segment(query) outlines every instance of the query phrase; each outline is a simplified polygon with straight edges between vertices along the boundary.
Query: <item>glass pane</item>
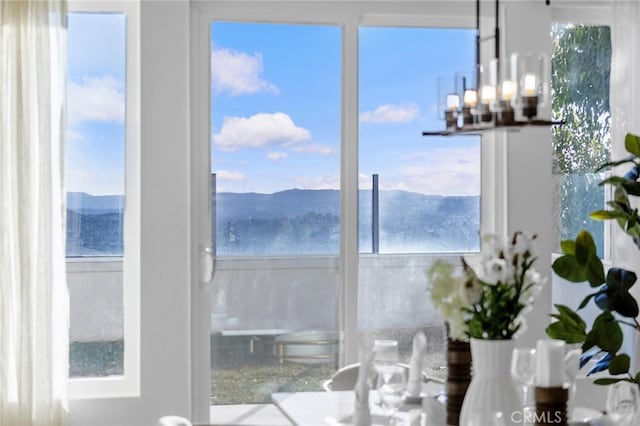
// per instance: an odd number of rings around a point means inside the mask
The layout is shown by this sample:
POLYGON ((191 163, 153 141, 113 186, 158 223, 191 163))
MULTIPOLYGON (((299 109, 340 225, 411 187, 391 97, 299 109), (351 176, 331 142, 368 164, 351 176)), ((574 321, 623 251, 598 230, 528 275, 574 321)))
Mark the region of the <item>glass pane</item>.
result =
POLYGON ((361 253, 423 253, 466 252, 479 250, 480 202, 480 138, 476 136, 441 138, 423 138, 422 130, 444 128, 445 124, 437 112, 439 103, 437 82, 443 76, 453 76, 463 70, 473 69, 473 31, 464 30, 396 28, 360 28, 359 92, 360 118, 359 135, 360 211, 359 228, 361 253), (377 194, 379 203, 377 210, 372 201, 377 194), (378 190, 373 185, 377 178, 378 190))
POLYGON ((125 103, 126 17, 121 14, 91 13, 69 13, 68 18, 67 135, 66 146, 67 236, 67 268, 70 299, 70 377, 123 375, 123 325, 122 274, 125 191, 125 103))
POLYGON ((569 24, 555 24, 552 28, 553 45, 552 66, 552 108, 554 118, 565 120, 566 125, 553 127, 554 227, 554 250, 560 253, 560 240, 574 238, 580 230, 587 229, 594 236, 600 257, 609 257, 606 252, 605 231, 606 222, 592 221, 588 216, 590 212, 604 208, 606 195, 603 188, 597 185, 604 178, 604 174, 594 172, 597 167, 609 160, 611 139, 610 132, 610 115, 609 88, 611 57, 611 45, 610 28, 603 26, 576 26, 569 24))
POLYGON ((212 103, 212 207, 217 259, 212 292, 212 329, 211 334, 212 404, 269 403, 271 393, 284 390, 321 390, 320 384, 335 370, 338 352, 338 261, 340 225, 339 194, 341 75, 341 31, 339 27, 248 23, 216 22, 211 25, 212 103))
POLYGON ((445 125, 439 104, 444 102, 438 82, 474 69, 475 51, 475 31, 455 29, 399 28, 366 27, 359 30, 359 170, 360 174, 359 225, 360 260, 358 298, 358 323, 363 347, 371 347, 373 339, 384 337, 398 340, 402 358, 406 362, 410 356, 412 337, 418 329, 424 329, 430 342, 440 342, 438 346, 430 344, 429 358, 425 367, 430 374, 443 376, 445 334, 441 318, 431 305, 427 291, 425 271, 434 257, 446 254, 479 251, 480 209, 480 138, 476 136, 437 138, 422 138, 422 130, 444 129, 445 125))

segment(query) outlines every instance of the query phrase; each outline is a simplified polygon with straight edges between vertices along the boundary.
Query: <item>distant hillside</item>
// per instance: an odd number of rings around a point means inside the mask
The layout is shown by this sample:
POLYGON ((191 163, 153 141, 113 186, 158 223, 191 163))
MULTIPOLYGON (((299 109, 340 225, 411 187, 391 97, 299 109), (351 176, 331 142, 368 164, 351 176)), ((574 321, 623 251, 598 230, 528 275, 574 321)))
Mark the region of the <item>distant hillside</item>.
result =
MULTIPOLYGON (((306 190, 292 189, 271 194, 245 193, 218 193, 216 199, 216 239, 217 253, 222 256, 233 255, 244 256, 265 255, 338 254, 340 238, 340 193, 336 190, 306 190)), ((381 253, 473 251, 479 249, 480 196, 432 196, 405 191, 379 191, 379 232, 381 253)), ((84 193, 67 193, 67 256, 118 256, 123 254, 122 236, 124 196, 94 196, 84 193)), ((372 230, 371 191, 359 191, 359 242, 360 252, 371 252, 372 230)))
POLYGON ((85 214, 101 213, 107 211, 122 211, 124 208, 124 196, 120 195, 95 196, 83 192, 68 192, 66 201, 68 210, 81 211, 85 214))

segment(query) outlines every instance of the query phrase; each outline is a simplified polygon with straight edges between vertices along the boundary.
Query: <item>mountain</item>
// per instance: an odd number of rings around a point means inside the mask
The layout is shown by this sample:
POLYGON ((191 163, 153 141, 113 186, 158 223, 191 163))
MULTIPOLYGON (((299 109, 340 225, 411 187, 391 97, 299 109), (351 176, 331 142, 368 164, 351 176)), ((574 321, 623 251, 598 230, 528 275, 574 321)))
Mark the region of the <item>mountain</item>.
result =
POLYGON ((67 205, 67 209, 85 214, 97 214, 112 211, 122 211, 124 208, 124 195, 113 195, 97 196, 81 192, 67 192, 67 196, 66 201, 67 205))
MULTIPOLYGON (((270 194, 246 193, 218 193, 216 199, 212 201, 212 209, 215 213, 216 252, 221 256, 296 255, 338 254, 340 241, 340 192, 336 190, 308 190, 292 189, 270 194)), ((405 191, 394 190, 379 192, 379 253, 444 252, 472 251, 479 249, 480 207, 480 196, 433 196, 405 191)), ((123 252, 123 196, 95 196, 84 193, 67 193, 67 256, 121 256, 123 252)), ((371 191, 361 190, 359 194, 359 223, 358 228, 360 251, 364 253, 371 252, 373 236, 371 191)))

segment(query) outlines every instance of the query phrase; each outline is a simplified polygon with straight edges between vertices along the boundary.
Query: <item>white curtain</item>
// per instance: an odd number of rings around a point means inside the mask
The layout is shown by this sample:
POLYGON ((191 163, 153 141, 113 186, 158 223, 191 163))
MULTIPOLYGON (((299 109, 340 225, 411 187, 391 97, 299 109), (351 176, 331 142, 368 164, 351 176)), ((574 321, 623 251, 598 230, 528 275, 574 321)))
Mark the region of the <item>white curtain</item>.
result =
POLYGON ((66 0, 1 0, 0 5, 0 425, 23 426, 33 425, 52 426, 67 424, 68 414, 66 389, 68 372, 68 297, 66 285, 64 247, 63 149, 65 68, 66 0))
MULTIPOLYGON (((613 0, 612 42, 612 60, 610 94, 612 117, 612 150, 611 159, 617 159, 627 156, 624 146, 625 135, 629 132, 640 136, 640 0, 613 0)), ((612 232, 612 260, 613 265, 627 268, 635 272, 640 278, 640 252, 629 237, 615 225, 612 232)), ((635 338, 635 356, 631 356, 635 364, 631 371, 640 370, 640 336, 631 329, 625 328, 625 341, 629 338, 635 338)), ((640 302, 640 283, 638 281, 632 291, 636 298, 640 302)), ((617 172, 618 176, 624 174, 629 169, 628 165, 623 165, 617 172)))

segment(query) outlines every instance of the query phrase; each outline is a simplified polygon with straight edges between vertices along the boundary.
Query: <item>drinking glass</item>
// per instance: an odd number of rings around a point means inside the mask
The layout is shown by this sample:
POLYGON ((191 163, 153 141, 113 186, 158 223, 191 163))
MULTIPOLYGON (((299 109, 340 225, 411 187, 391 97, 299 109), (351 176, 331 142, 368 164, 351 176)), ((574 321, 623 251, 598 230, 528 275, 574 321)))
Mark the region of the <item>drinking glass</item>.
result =
POLYGON ((374 351, 373 364, 375 371, 379 375, 383 369, 389 366, 396 366, 399 360, 398 342, 394 340, 375 340, 373 351, 374 351))
POLYGON ((534 383, 536 371, 536 362, 535 358, 536 350, 533 348, 515 348, 513 351, 511 365, 511 373, 512 377, 520 386, 522 392, 520 396, 523 408, 533 405, 533 403, 530 390, 534 383))
POLYGON ((407 374, 405 367, 397 365, 388 365, 380 368, 377 380, 377 387, 382 406, 386 408, 389 415, 389 424, 393 425, 398 423, 399 419, 394 417, 395 412, 401 407, 406 396, 407 374))
POLYGON ((623 426, 628 426, 637 425, 636 420, 639 413, 640 415, 640 396, 637 384, 622 381, 609 386, 606 405, 607 413, 614 421, 616 425, 623 426))

